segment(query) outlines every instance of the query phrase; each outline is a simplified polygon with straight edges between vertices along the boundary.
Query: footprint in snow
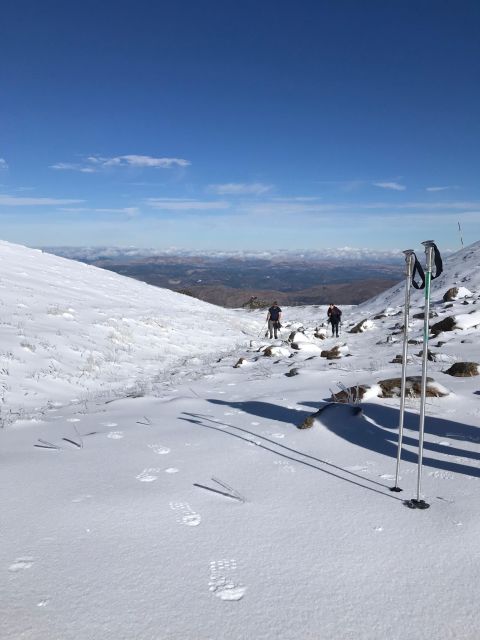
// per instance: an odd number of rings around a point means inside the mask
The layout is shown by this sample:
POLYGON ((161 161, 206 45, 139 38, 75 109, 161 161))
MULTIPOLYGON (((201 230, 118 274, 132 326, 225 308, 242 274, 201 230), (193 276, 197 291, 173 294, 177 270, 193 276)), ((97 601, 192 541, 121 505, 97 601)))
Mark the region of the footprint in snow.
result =
POLYGON ((189 504, 185 502, 170 502, 170 508, 176 512, 176 519, 178 523, 183 524, 187 526, 198 526, 201 522, 201 515, 192 510, 189 504))
POLYGON ((165 469, 165 473, 172 474, 178 473, 179 471, 179 469, 177 468, 172 467, 165 469))
POLYGON ((157 475, 161 470, 157 468, 145 468, 140 474, 136 476, 136 479, 142 482, 152 482, 158 479, 158 475, 157 475))
POLYGON ((108 433, 107 437, 111 439, 121 439, 124 437, 123 432, 119 431, 110 431, 112 432, 108 433))
POLYGON ((18 572, 27 569, 31 568, 33 566, 34 560, 32 557, 20 557, 15 560, 9 567, 9 572, 18 572))
POLYGON ((235 559, 223 559, 210 562, 210 570, 209 591, 223 601, 237 601, 243 598, 247 588, 237 581, 235 574, 236 574, 237 564, 235 559))
POLYGON ((292 465, 286 461, 280 460, 276 460, 278 461, 274 461, 274 464, 280 467, 283 471, 291 473, 295 473, 297 471, 296 470, 293 465, 292 465))
POLYGON ((148 447, 153 450, 155 454, 161 455, 169 454, 170 450, 168 447, 163 446, 159 444, 149 444, 148 447))
POLYGON ((71 503, 79 503, 89 499, 92 498, 92 495, 88 494, 82 494, 72 499, 71 503))

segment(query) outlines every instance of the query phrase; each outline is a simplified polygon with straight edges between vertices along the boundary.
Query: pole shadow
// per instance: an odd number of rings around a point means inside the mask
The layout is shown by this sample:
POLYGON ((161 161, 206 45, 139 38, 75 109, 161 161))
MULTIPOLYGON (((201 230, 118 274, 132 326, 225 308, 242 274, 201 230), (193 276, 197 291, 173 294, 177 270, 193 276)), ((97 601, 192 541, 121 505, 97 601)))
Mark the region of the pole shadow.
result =
POLYGON ((184 416, 179 419, 202 427, 217 431, 225 435, 231 436, 257 446, 276 455, 314 469, 333 477, 366 490, 372 491, 385 497, 401 501, 401 499, 374 487, 362 483, 369 483, 385 489, 390 487, 375 480, 367 478, 354 472, 308 454, 302 452, 240 427, 222 422, 208 415, 184 412, 184 416), (236 430, 242 433, 233 433, 225 428, 236 430), (268 446, 261 441, 263 440, 273 446, 268 446), (328 468, 319 467, 316 462, 328 468), (300 459, 297 456, 308 460, 300 459))

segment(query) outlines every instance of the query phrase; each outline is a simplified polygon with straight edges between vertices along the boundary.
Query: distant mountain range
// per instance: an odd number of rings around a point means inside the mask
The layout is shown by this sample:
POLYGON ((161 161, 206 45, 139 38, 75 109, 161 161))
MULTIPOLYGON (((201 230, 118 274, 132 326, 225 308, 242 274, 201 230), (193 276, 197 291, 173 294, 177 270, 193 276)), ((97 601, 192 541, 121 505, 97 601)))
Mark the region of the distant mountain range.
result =
POLYGON ((400 280, 403 272, 403 257, 401 252, 375 252, 368 250, 346 248, 334 250, 299 252, 199 252, 170 250, 161 252, 145 249, 105 247, 42 247, 44 251, 97 266, 157 286, 181 292, 217 305, 234 308, 242 306, 255 295, 258 303, 269 304, 274 298, 283 305, 312 304, 327 304, 332 301, 339 304, 358 304, 385 290, 400 280))

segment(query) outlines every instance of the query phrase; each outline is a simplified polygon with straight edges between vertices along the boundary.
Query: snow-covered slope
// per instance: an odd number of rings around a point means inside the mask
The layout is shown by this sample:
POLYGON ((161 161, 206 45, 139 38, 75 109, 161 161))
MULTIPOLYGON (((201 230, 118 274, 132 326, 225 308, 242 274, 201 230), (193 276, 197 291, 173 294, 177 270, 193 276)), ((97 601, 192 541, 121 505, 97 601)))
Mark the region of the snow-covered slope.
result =
MULTIPOLYGON (((444 259, 444 271, 438 278, 432 281, 432 300, 437 300, 440 292, 442 296, 451 287, 462 287, 480 292, 480 240, 460 250, 444 259)), ((386 308, 403 306, 405 285, 404 281, 373 298, 359 305, 359 309, 366 309, 370 312, 378 312, 386 308)), ((424 296, 424 291, 411 288, 411 295, 412 306, 422 304, 424 296)), ((417 250, 417 256, 422 265, 426 264, 423 249, 417 250)))
POLYGON ((89 401, 97 398, 148 392, 152 387, 179 372, 190 371, 243 343, 255 327, 249 318, 165 289, 161 289, 100 269, 16 245, 0 241, 0 338, 2 419, 7 423, 26 415, 39 414, 52 404, 89 401))
MULTIPOLYGON (((419 398, 414 389, 408 396, 399 493, 392 493, 397 452, 398 398, 381 398, 382 382, 400 376, 403 284, 358 308, 345 308, 340 338, 332 338, 325 322, 326 307, 284 308, 282 338, 274 342, 259 336, 265 312, 228 312, 84 266, 4 244, 1 253, 1 346, 7 384, 1 415, 26 408, 24 419, 0 429, 1 544, 0 549, 0 636, 2 640, 380 640, 477 640, 480 623, 478 596, 480 545, 480 375, 453 377, 446 371, 461 360, 480 364, 478 244, 445 261, 445 275, 432 284, 432 324, 452 316, 456 321, 430 341, 429 377, 448 395, 427 398, 422 495, 431 507, 426 511, 407 509, 403 501, 416 496, 419 398), (360 407, 326 401, 348 388, 351 398, 357 388, 367 389, 360 407), (450 302, 441 300, 446 290, 455 285, 469 289, 450 302), (45 410, 34 417, 35 400, 45 410)), ((408 375, 421 372, 422 318, 411 318, 408 375)), ((412 314, 422 313, 422 293, 413 297, 412 314)))

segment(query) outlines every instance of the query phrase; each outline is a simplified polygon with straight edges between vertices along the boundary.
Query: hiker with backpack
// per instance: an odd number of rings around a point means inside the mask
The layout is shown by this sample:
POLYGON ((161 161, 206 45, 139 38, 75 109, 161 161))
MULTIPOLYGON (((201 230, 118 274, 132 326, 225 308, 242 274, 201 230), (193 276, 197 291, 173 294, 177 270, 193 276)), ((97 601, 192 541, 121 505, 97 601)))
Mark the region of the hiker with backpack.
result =
POLYGON ((337 307, 333 304, 330 304, 327 312, 328 320, 332 326, 332 337, 336 336, 337 337, 339 336, 338 329, 341 321, 342 311, 337 307))
POLYGON ((272 305, 268 310, 267 318, 268 326, 269 338, 271 339, 274 337, 276 340, 278 337, 277 333, 281 326, 280 322, 282 311, 275 300, 272 305))

